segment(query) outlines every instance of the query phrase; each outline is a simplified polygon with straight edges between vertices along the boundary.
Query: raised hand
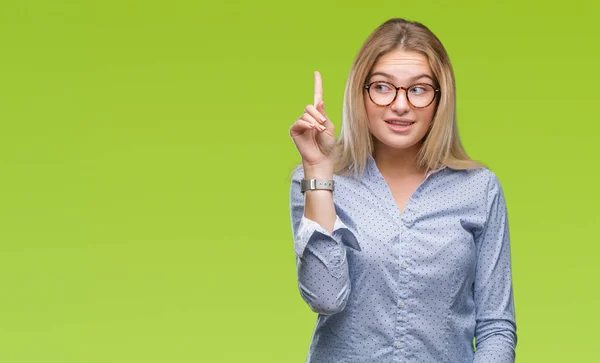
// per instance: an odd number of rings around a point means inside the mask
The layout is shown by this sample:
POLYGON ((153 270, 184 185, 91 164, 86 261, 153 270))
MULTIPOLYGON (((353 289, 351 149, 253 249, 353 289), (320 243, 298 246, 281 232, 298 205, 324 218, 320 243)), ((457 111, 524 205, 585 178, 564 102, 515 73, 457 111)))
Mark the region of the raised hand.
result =
POLYGON ((294 142, 302 158, 304 166, 333 165, 332 158, 332 151, 335 144, 335 132, 333 123, 330 121, 324 109, 322 80, 319 72, 314 71, 314 104, 306 106, 303 113, 294 123, 290 128, 290 135, 294 142))

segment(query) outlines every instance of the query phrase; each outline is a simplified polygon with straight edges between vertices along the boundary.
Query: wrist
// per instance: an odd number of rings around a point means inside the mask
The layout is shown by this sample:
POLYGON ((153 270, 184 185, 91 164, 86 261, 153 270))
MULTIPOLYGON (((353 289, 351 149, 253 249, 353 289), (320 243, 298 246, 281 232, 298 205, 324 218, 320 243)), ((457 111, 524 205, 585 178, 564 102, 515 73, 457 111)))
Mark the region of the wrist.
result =
POLYGON ((328 162, 323 162, 316 164, 310 164, 303 162, 304 179, 333 179, 333 173, 334 169, 333 162, 327 161, 328 162))

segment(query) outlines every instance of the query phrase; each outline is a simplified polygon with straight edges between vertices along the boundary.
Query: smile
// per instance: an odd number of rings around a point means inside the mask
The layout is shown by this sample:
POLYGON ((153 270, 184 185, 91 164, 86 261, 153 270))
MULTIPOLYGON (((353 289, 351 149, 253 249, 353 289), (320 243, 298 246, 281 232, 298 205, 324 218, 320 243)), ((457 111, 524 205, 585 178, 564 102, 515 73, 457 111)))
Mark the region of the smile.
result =
POLYGON ((416 122, 399 121, 395 121, 391 120, 393 121, 384 121, 387 122, 389 124, 403 126, 409 126, 415 123, 416 122))
POLYGON ((412 126, 416 123, 413 121, 403 121, 389 120, 384 121, 388 124, 388 128, 393 132, 398 133, 405 133, 412 129, 412 126))

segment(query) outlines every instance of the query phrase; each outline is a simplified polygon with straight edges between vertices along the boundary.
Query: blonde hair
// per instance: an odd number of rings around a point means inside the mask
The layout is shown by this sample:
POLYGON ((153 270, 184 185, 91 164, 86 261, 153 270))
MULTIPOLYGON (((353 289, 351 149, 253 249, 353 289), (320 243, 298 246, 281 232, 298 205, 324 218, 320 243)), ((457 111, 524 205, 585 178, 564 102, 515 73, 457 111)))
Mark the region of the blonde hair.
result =
POLYGON ((345 88, 341 131, 333 150, 335 163, 334 173, 341 175, 353 174, 357 176, 362 175, 366 167, 368 157, 373 151, 373 142, 368 123, 364 100, 364 85, 375 64, 384 55, 396 49, 418 52, 427 58, 434 77, 441 90, 431 128, 424 137, 418 156, 418 167, 429 171, 445 166, 455 169, 467 169, 483 167, 483 165, 469 158, 460 142, 456 118, 455 79, 449 56, 439 39, 424 24, 399 18, 393 18, 383 23, 370 34, 359 51, 352 65, 345 88))

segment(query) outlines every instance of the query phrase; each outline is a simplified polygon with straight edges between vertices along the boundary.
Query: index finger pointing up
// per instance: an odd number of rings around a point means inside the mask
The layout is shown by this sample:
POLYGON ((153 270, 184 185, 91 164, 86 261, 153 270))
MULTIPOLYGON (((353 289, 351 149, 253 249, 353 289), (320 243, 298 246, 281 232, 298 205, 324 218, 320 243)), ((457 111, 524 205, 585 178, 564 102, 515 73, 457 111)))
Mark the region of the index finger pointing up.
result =
POLYGON ((322 81, 320 73, 316 70, 314 73, 314 104, 315 108, 318 104, 318 103, 322 101, 323 96, 322 81))

